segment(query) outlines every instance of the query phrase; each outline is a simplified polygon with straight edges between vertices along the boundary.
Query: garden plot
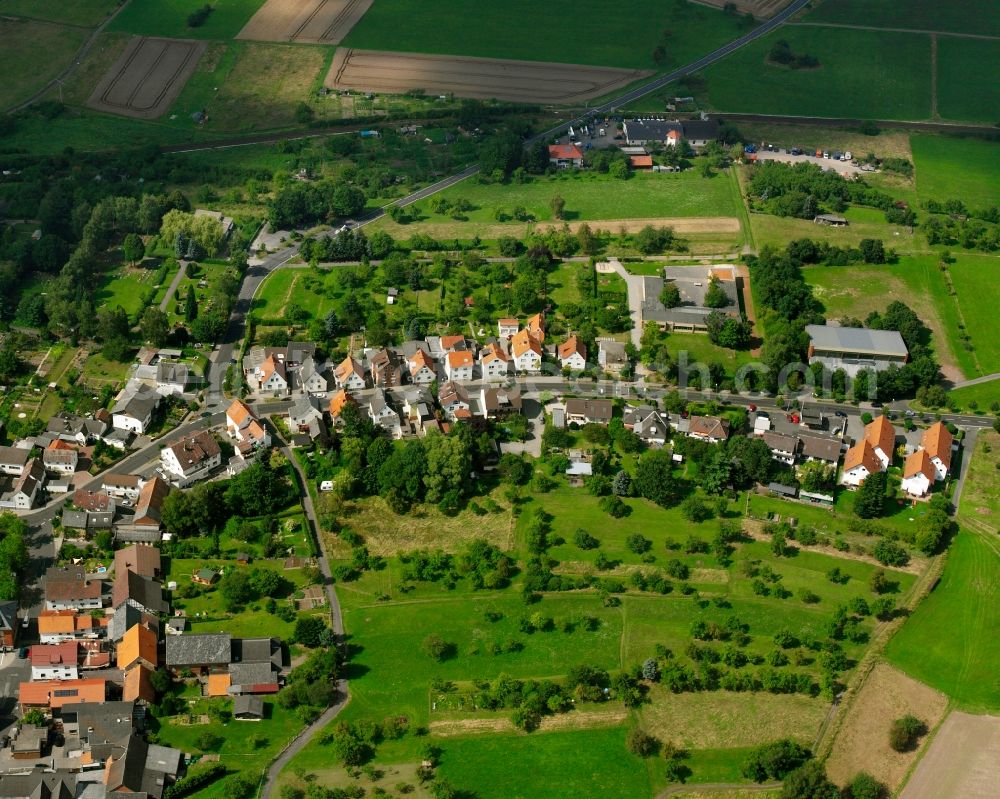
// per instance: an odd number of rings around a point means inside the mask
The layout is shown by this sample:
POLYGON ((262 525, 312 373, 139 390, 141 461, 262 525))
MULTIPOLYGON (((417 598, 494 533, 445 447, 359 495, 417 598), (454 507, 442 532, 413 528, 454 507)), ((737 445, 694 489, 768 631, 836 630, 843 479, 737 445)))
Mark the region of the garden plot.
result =
POLYGON ((422 91, 428 94, 451 94, 464 97, 531 103, 569 103, 580 102, 614 92, 641 78, 651 75, 650 71, 514 60, 383 52, 345 48, 337 51, 325 82, 326 87, 339 90, 351 89, 368 92, 402 94, 413 91, 422 91))
POLYGON ((206 42, 142 37, 135 37, 97 86, 86 105, 100 111, 144 119, 152 119, 163 115, 176 98, 191 75, 207 46, 206 42))
POLYGON ((303 3, 296 0, 268 0, 238 34, 237 39, 286 42, 330 44, 339 44, 369 9, 374 0, 309 0, 303 3))

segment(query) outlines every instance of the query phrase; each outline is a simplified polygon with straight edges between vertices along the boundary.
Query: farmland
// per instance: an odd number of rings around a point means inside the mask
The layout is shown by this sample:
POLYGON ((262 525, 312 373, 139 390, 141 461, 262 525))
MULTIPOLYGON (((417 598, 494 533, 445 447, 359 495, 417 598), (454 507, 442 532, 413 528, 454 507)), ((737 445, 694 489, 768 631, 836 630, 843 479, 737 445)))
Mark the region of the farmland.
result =
POLYGON ((336 52, 324 85, 329 89, 398 94, 417 92, 445 96, 450 93, 457 96, 525 103, 552 103, 577 104, 620 91, 630 84, 653 73, 644 71, 592 66, 508 60, 364 50, 342 47, 336 52))
POLYGON ((978 208, 997 203, 1000 199, 1000 144, 972 139, 958 139, 945 137, 913 134, 910 138, 912 148, 917 192, 922 200, 934 199, 941 201, 954 198, 963 200, 969 208, 978 208))
POLYGON ((1000 638, 995 634, 1000 621, 1000 607, 996 595, 1000 579, 1000 556, 994 536, 963 529, 951 545, 943 576, 929 596, 916 608, 911 617, 891 641, 886 651, 889 661, 915 678, 948 694, 960 708, 976 713, 1000 710, 1000 680, 995 665, 1000 654, 1000 638))
POLYGON ((754 42, 703 72, 707 85, 707 99, 712 108, 722 111, 740 111, 768 114, 857 118, 861 108, 866 116, 882 119, 924 119, 930 117, 930 37, 910 34, 790 26, 754 42), (812 55, 820 61, 819 68, 795 70, 767 63, 767 54, 778 40, 787 41, 793 52, 812 55))
POLYGON ((996 78, 998 73, 993 73, 993 79, 981 81, 984 65, 996 64, 1000 56, 1000 40, 970 40, 951 37, 938 37, 937 111, 942 118, 974 121, 989 124, 996 124, 1000 105, 1000 83, 996 78))
POLYGON ((35 0, 4 0, 1 8, 4 15, 23 17, 82 27, 96 27, 119 6, 117 0, 80 0, 76 2, 69 0, 56 0, 50 3, 40 3, 35 0))
POLYGON ((0 73, 14 79, 5 80, 0 88, 0 108, 6 108, 25 100, 43 87, 71 62, 77 50, 87 38, 88 31, 82 28, 4 16, 0 21, 0 40, 4 41, 0 52, 0 73))
POLYGON ((187 23, 188 16, 197 7, 182 0, 133 0, 111 23, 108 29, 149 36, 225 40, 235 37, 262 4, 262 0, 218 0, 212 3, 213 10, 204 23, 192 29, 187 23))
POLYGON ((609 14, 607 6, 599 0, 578 0, 568 16, 564 8, 531 0, 514 0, 501 4, 478 4, 475 15, 468 14, 465 0, 440 0, 432 4, 416 0, 377 0, 342 43, 351 48, 515 59, 642 69, 654 69, 653 50, 663 42, 667 57, 659 67, 679 66, 737 37, 744 29, 740 21, 714 9, 691 3, 664 3, 659 0, 639 0, 631 5, 629 14, 609 14), (497 35, 497 31, 513 31, 515 25, 517 35, 497 35), (663 30, 672 31, 664 43, 663 30), (644 19, 644 24, 636 26, 635 19, 644 19))
POLYGON ((373 0, 313 0, 304 4, 293 3, 288 0, 268 0, 240 32, 238 38, 265 41, 284 41, 305 43, 338 44, 370 8, 373 0))
POLYGON ((806 17, 809 22, 820 22, 857 25, 878 28, 900 28, 1000 36, 1000 11, 992 0, 962 0, 960 13, 958 8, 930 0, 837 0, 816 4, 806 17))

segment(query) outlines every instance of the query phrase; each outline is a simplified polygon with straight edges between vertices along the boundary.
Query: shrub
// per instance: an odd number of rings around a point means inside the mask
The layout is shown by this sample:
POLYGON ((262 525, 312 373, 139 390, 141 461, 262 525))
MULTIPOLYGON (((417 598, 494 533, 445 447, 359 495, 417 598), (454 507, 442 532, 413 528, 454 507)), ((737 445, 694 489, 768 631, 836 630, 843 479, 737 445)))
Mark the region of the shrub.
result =
POLYGON ((614 518, 621 518, 628 514, 629 508, 618 496, 612 495, 608 495, 601 498, 599 502, 599 507, 614 518))
POLYGON ((187 18, 187 25, 191 28, 197 28, 204 24, 213 11, 213 6, 206 4, 190 13, 187 18))
POLYGON ((887 794, 887 790, 885 785, 866 772, 862 771, 857 774, 852 780, 848 786, 850 799, 883 799, 887 794))
POLYGON ((214 763, 194 773, 190 774, 164 789, 163 799, 178 799, 193 793, 226 774, 226 766, 221 763, 214 763))
POLYGON ((742 775, 758 783, 771 779, 777 780, 782 779, 788 774, 803 764, 811 757, 811 753, 808 749, 789 739, 781 739, 753 749, 742 765, 742 775))
POLYGON ((445 660, 454 655, 455 649, 455 645, 446 641, 436 634, 430 634, 422 641, 422 650, 429 656, 436 661, 440 662, 445 660))
POLYGON ((579 528, 575 531, 573 540, 575 545, 579 548, 585 550, 595 549, 600 546, 600 541, 581 528, 579 528))
POLYGON ((640 534, 636 533, 627 537, 626 541, 626 545, 629 550, 636 554, 642 554, 649 551, 652 546, 652 542, 640 534))
POLYGON ((926 733, 927 729, 925 724, 919 719, 911 715, 907 715, 893 721, 889 734, 889 744, 896 752, 906 752, 915 749, 920 737, 926 733))
POLYGON ((626 739, 626 746, 631 753, 644 758, 656 755, 662 746, 658 739, 642 730, 637 728, 632 728, 628 733, 626 739))

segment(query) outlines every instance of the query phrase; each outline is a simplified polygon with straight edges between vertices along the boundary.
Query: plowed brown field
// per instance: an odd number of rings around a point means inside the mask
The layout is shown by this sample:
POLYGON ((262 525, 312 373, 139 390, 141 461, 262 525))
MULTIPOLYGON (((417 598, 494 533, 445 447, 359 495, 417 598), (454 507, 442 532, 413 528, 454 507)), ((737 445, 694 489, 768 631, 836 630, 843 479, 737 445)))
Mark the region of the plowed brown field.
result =
POLYGON ((203 41, 134 37, 97 86, 86 105, 97 110, 126 116, 148 119, 159 117, 166 112, 192 74, 208 43, 203 41))
POLYGON ((337 51, 325 82, 327 88, 394 94, 420 90, 430 94, 452 94, 464 97, 531 103, 570 103, 581 102, 608 94, 652 73, 647 71, 542 62, 358 50, 348 48, 337 51))
POLYGON ((330 44, 339 44, 369 9, 374 0, 272 0, 268 0, 247 23, 236 38, 241 39, 264 41, 330 44))

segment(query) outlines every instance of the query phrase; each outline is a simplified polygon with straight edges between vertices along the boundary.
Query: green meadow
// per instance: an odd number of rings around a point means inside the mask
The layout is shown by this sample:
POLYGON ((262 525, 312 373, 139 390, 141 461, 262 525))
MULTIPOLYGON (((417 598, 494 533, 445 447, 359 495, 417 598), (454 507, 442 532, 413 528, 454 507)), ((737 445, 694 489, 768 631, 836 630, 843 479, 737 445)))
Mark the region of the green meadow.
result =
POLYGON ((970 208, 984 207, 1000 203, 1000 143, 976 139, 912 134, 910 139, 913 156, 917 192, 922 200, 934 199, 942 202, 949 199, 960 199, 970 208))
POLYGON ((346 38, 343 45, 355 48, 516 59, 646 69, 683 65, 739 36, 745 29, 742 22, 713 8, 690 3, 638 0, 630 5, 627 14, 615 13, 599 0, 578 0, 570 6, 524 0, 512 0, 499 4, 477 3, 473 13, 465 0, 436 0, 432 4, 418 0, 377 0, 346 38), (668 56, 659 66, 653 60, 653 50, 662 43, 668 56), (665 40, 662 32, 671 32, 665 40))
POLYGON ((806 27, 785 27, 752 43, 704 70, 709 105, 716 110, 765 114, 856 118, 860 116, 882 119, 927 119, 930 115, 931 56, 929 36, 898 33, 806 27), (780 40, 787 41, 794 53, 815 56, 821 64, 818 68, 797 70, 771 64, 766 60, 770 49, 780 40))
POLYGON ((818 2, 805 18, 809 22, 859 25, 869 27, 914 29, 1000 36, 1000 7, 992 0, 962 0, 958 3, 943 3, 936 0, 836 0, 832 2, 818 2))
POLYGON ((211 13, 203 24, 194 28, 188 26, 187 21, 189 14, 201 6, 182 0, 130 0, 129 5, 117 16, 108 29, 149 36, 224 40, 234 38, 246 23, 263 4, 263 0, 213 0, 211 13))

